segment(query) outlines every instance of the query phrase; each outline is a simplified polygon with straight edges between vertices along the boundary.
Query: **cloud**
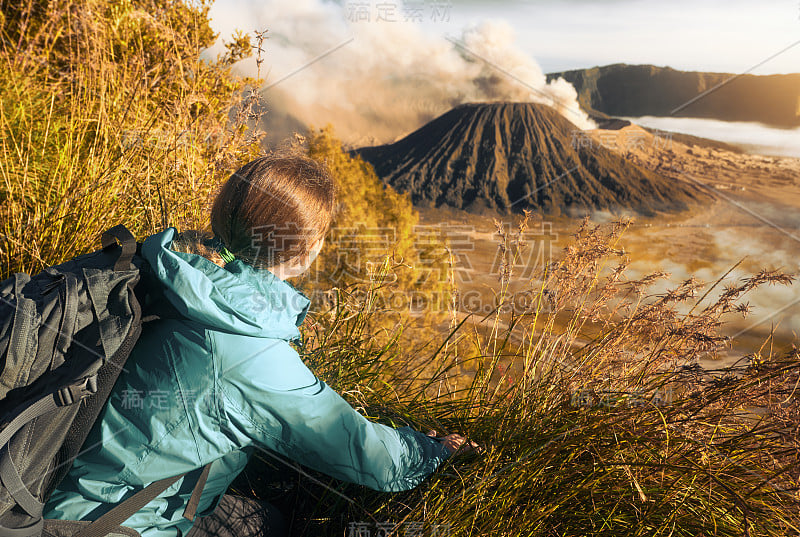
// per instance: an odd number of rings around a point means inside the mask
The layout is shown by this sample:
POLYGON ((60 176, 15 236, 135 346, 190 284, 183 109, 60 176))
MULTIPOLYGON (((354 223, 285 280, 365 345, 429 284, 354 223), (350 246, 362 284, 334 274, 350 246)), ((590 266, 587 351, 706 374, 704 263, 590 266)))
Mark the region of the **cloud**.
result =
POLYGON ((748 152, 757 154, 777 156, 800 157, 800 128, 788 129, 777 128, 753 122, 731 122, 710 119, 644 116, 636 118, 626 118, 640 125, 675 132, 680 132, 711 139, 718 140, 740 146, 748 152))

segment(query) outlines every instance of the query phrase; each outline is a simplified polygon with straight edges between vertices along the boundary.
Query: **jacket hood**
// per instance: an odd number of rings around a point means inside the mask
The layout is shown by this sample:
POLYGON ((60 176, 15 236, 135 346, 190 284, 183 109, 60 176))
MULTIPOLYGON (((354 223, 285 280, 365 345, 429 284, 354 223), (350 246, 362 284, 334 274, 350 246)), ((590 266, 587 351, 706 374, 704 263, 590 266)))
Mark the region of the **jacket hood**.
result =
POLYGON ((148 237, 143 243, 141 252, 152 268, 157 278, 163 285, 166 298, 184 316, 216 330, 257 337, 291 340, 301 337, 298 327, 306 316, 310 302, 308 298, 288 283, 281 280, 268 270, 256 269, 238 259, 226 264, 224 269, 199 255, 172 251, 170 246, 177 232, 173 226, 162 232, 148 237))

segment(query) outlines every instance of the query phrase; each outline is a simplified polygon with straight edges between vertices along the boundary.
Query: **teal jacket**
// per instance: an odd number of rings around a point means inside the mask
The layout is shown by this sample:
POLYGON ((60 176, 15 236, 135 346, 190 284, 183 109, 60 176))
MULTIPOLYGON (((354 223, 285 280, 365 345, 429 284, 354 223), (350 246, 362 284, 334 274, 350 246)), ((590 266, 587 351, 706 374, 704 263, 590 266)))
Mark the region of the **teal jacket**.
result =
POLYGON ((252 450, 266 450, 339 479, 387 492, 414 488, 450 454, 441 443, 407 427, 395 429, 366 419, 306 367, 289 342, 300 337, 299 329, 310 300, 267 270, 257 270, 237 259, 221 268, 199 255, 179 253, 169 249, 176 230, 172 228, 146 239, 141 250, 163 284, 165 297, 184 317, 147 323, 103 411, 68 474, 45 506, 45 518, 91 521, 153 481, 191 471, 124 523, 148 537, 171 537, 188 531, 192 523, 181 516, 202 467, 213 462, 198 508, 198 517, 211 512, 236 475, 243 469, 252 450))

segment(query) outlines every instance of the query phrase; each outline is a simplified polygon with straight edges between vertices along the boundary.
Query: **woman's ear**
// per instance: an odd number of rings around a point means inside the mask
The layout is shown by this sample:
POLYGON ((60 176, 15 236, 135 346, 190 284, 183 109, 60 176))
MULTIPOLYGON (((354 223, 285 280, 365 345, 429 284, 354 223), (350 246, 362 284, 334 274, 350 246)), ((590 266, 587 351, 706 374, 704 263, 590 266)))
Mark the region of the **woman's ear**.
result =
POLYGON ((324 245, 324 237, 321 237, 315 241, 311 246, 309 254, 309 259, 312 263, 317 256, 323 247, 324 245))
POLYGON ((298 256, 279 265, 270 270, 282 280, 292 277, 298 276, 310 268, 322 248, 324 244, 324 237, 321 237, 312 244, 307 254, 303 256, 298 256))

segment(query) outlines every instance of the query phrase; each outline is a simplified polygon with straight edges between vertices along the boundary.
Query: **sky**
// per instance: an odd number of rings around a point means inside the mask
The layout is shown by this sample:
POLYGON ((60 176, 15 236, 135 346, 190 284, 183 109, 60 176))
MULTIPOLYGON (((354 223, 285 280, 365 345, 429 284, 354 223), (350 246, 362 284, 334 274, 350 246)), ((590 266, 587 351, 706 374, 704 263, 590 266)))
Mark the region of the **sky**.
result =
MULTIPOLYGON (((616 63, 651 64, 689 70, 741 73, 800 40, 800 0, 617 0, 605 1, 573 0, 562 1, 542 0, 529 1, 505 0, 498 2, 453 0, 448 23, 440 16, 435 23, 431 12, 425 23, 427 31, 457 33, 461 27, 489 18, 508 20, 516 30, 519 47, 534 57, 546 72, 550 72, 616 63)), ((755 75, 800 72, 800 43, 752 71, 755 75)))

